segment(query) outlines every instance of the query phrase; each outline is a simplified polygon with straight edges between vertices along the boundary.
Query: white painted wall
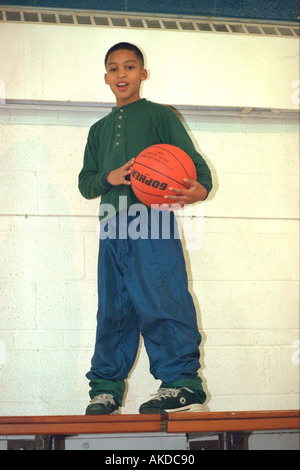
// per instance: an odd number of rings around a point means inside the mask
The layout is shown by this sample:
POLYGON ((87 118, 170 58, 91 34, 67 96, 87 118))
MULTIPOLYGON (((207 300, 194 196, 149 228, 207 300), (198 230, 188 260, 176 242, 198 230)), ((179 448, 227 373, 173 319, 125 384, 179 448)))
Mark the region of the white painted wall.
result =
POLYGON ((20 99, 90 101, 109 102, 114 100, 108 86, 103 83, 103 62, 105 54, 112 44, 124 40, 138 44, 146 54, 147 66, 150 71, 150 79, 145 85, 145 94, 155 101, 166 103, 189 105, 230 106, 297 109, 297 104, 292 99, 294 81, 298 79, 299 45, 296 37, 261 37, 257 36, 185 32, 101 28, 3 23, 0 27, 0 75, 6 86, 6 97, 20 99))
MULTIPOLYGON (((194 214, 205 215, 205 220, 197 217, 199 241, 187 240, 190 250, 185 250, 191 289, 197 306, 199 326, 203 335, 202 354, 202 372, 211 410, 293 409, 299 406, 298 280, 299 268, 298 154, 299 150, 298 122, 293 119, 281 118, 194 116, 183 114, 195 143, 204 153, 213 172, 214 190, 205 204, 194 206, 194 214)), ((81 112, 12 109, 4 104, 1 108, 0 137, 0 251, 1 255, 0 292, 0 415, 55 414, 82 414, 88 401, 88 385, 85 374, 89 368, 94 345, 97 300, 96 273, 98 242, 97 201, 85 201, 78 192, 77 181, 89 126, 104 114, 81 112)), ((230 37, 190 33, 107 30, 105 34, 94 28, 3 24, 0 31, 2 49, 0 79, 5 85, 5 98, 14 99, 112 101, 112 95, 102 81, 102 57, 111 44, 124 39, 136 42, 145 50, 151 75, 143 90, 143 96, 162 103, 231 106, 257 106, 294 109, 297 105, 291 97, 293 83, 298 79, 295 67, 297 40, 282 38, 230 37), (199 57, 194 63, 188 49, 198 41, 199 57), (224 59, 224 50, 234 51, 235 66, 224 59), (168 76, 162 80, 156 71, 165 65, 168 76), (193 90, 186 84, 199 79, 199 87, 193 90)), ((139 357, 129 380, 125 412, 136 413, 140 403, 157 390, 158 384, 149 374, 147 357, 142 346, 139 357)))

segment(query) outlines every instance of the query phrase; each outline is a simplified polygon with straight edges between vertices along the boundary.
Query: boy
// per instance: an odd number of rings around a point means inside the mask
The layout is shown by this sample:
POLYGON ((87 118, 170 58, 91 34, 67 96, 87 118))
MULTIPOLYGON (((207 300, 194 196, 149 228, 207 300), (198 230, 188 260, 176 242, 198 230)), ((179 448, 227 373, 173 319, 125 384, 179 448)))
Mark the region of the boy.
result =
MULTIPOLYGON (((125 390, 125 381, 133 365, 137 352, 141 332, 150 363, 150 371, 156 379, 160 379, 162 383, 156 396, 140 406, 139 413, 162 413, 170 411, 199 411, 206 398, 198 372, 199 367, 199 346, 201 338, 197 325, 195 308, 187 286, 187 278, 184 259, 180 240, 175 236, 176 226, 173 212, 170 213, 170 238, 151 237, 151 218, 146 217, 148 237, 134 238, 124 235, 124 223, 127 227, 135 218, 130 212, 130 207, 139 202, 130 186, 129 176, 135 157, 145 148, 158 143, 172 144, 185 150, 194 161, 197 172, 197 181, 187 180, 190 189, 183 190, 173 189, 173 201, 181 206, 204 200, 212 188, 211 175, 206 163, 196 150, 180 121, 170 108, 140 98, 140 85, 147 77, 142 52, 135 46, 128 43, 118 43, 109 49, 105 58, 105 83, 109 85, 116 98, 116 106, 110 114, 93 125, 90 130, 85 151, 83 167, 79 175, 79 190, 87 200, 101 196, 100 214, 102 218, 98 266, 98 307, 96 341, 91 370, 86 374, 89 380, 91 401, 86 410, 86 414, 117 414, 122 403, 125 390), (104 213, 109 204, 113 206, 116 216, 104 219, 104 213), (112 232, 116 236, 106 236, 112 232), (105 232, 106 228, 115 230, 105 232), (124 200, 128 203, 124 208, 124 200)), ((150 209, 144 206, 146 215, 150 215, 150 209)))

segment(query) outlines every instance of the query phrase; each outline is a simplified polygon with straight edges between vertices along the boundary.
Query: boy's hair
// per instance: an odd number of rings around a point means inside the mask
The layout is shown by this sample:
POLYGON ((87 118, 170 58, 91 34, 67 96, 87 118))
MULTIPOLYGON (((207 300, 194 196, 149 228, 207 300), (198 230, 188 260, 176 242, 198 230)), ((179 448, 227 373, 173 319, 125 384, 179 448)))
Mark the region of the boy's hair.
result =
POLYGON ((141 68, 144 68, 144 59, 143 55, 141 51, 138 47, 133 44, 126 42, 120 42, 111 47, 106 54, 104 64, 105 62, 105 68, 106 68, 108 60, 109 55, 118 50, 126 50, 133 51, 137 57, 140 62, 141 66, 141 68))

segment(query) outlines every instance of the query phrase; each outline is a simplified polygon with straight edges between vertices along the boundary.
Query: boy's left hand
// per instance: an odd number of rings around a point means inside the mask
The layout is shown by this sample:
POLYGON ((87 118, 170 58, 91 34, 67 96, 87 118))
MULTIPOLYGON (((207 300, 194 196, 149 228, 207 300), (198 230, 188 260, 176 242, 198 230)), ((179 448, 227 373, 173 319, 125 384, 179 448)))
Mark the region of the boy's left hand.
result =
POLYGON ((182 207, 187 204, 192 204, 196 202, 203 201, 207 196, 207 191, 205 187, 201 185, 198 181, 187 178, 185 178, 182 180, 190 186, 188 189, 181 189, 170 187, 170 191, 174 192, 174 196, 172 195, 165 196, 165 198, 171 199, 182 207))

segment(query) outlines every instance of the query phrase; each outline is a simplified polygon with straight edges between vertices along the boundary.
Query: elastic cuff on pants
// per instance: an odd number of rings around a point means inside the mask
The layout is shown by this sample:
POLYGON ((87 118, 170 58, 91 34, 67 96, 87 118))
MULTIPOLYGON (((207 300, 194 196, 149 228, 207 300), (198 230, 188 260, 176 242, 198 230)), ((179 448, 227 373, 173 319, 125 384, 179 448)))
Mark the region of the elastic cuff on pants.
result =
POLYGON ((99 378, 95 378, 90 381, 89 385, 91 389, 89 393, 90 398, 92 399, 96 396, 102 393, 108 393, 112 395, 117 403, 122 406, 123 397, 125 392, 125 380, 111 380, 99 378))

